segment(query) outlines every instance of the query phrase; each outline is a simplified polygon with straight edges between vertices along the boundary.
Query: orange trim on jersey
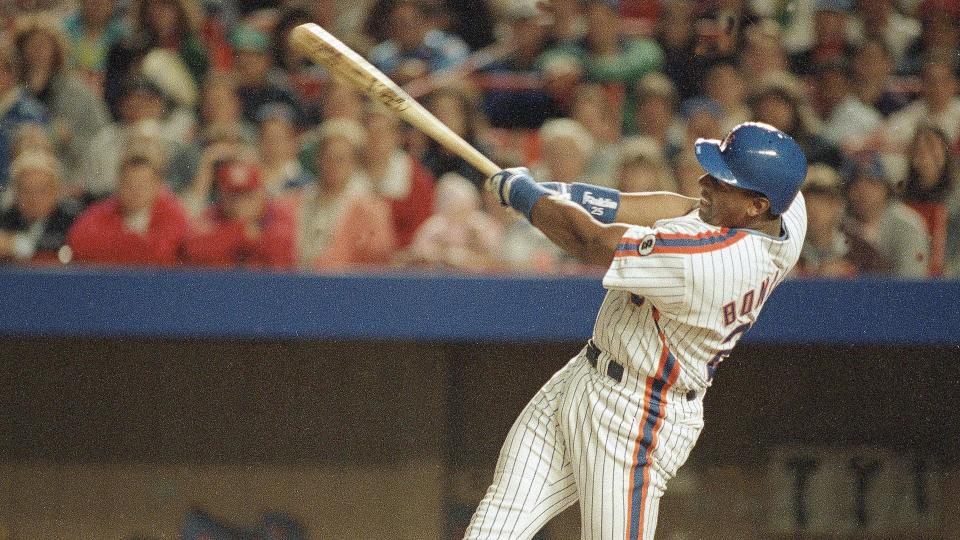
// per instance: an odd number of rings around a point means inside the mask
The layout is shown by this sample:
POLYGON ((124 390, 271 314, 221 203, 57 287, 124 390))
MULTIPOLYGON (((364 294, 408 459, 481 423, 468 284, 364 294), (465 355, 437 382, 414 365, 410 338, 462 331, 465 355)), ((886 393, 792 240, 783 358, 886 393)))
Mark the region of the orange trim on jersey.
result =
MULTIPOLYGON (((727 247, 743 239, 749 234, 745 231, 739 231, 723 228, 718 231, 707 231, 696 234, 670 233, 656 233, 656 242, 652 250, 648 253, 685 254, 707 253, 727 247)), ((639 245, 642 239, 623 238, 618 245, 614 254, 615 258, 636 257, 646 256, 639 253, 639 245)))
MULTIPOLYGON (((652 456, 654 450, 657 444, 659 432, 663 423, 663 408, 666 404, 666 400, 665 396, 661 395, 660 402, 660 414, 658 414, 653 427, 650 442, 646 449, 644 459, 643 478, 643 482, 641 494, 641 513, 639 517, 639 524, 638 531, 642 533, 645 523, 645 508, 648 497, 648 492, 650 488, 650 471, 652 456)), ((659 369, 655 379, 662 377, 662 372, 669 354, 667 349, 664 347, 659 364, 659 369)))
MULTIPOLYGON (((746 237, 748 233, 744 231, 738 231, 727 238, 720 241, 698 245, 664 245, 664 243, 658 242, 653 249, 653 253, 689 254, 706 253, 725 248, 738 242, 746 237)), ((710 239, 723 237, 725 235, 716 235, 711 237, 705 237, 710 239)))
POLYGON ((730 228, 722 228, 718 231, 705 231, 697 234, 673 233, 658 233, 656 237, 668 240, 698 240, 725 236, 730 233, 730 228))
MULTIPOLYGON (((665 334, 659 324, 660 316, 660 312, 655 306, 651 306, 653 318, 658 331, 658 335, 660 339, 663 351, 659 370, 658 377, 661 377, 667 362, 667 356, 672 356, 667 343, 665 334)), ((676 363, 676 359, 674 356, 674 365, 671 367, 670 372, 663 388, 664 391, 669 390, 675 383, 679 375, 680 368, 676 363)))
POLYGON ((614 256, 617 257, 622 257, 639 256, 639 247, 641 240, 629 238, 622 238, 616 249, 614 256))

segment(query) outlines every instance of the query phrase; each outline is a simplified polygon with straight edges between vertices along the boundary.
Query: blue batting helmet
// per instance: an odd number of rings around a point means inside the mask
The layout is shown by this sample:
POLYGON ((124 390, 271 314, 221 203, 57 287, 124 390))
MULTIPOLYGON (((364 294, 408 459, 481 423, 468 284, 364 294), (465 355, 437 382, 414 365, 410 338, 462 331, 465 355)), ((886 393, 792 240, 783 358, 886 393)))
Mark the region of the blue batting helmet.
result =
POLYGON ((757 122, 747 122, 736 126, 723 141, 711 139, 698 139, 695 144, 696 157, 703 168, 713 177, 733 186, 758 192, 766 196, 770 203, 770 211, 776 215, 783 213, 794 199, 806 175, 807 169, 807 160, 799 146, 793 138, 770 125, 757 122))

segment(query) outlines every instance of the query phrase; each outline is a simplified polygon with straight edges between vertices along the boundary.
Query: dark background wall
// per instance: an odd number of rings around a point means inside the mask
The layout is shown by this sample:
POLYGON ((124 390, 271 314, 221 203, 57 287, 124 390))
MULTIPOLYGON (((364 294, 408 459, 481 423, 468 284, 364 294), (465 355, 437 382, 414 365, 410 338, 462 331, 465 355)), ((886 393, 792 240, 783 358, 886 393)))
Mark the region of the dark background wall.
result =
MULTIPOLYGON (((519 410, 546 379, 580 349, 580 343, 505 344, 501 343, 418 344, 391 342, 338 342, 5 337, 0 340, 0 490, 6 486, 10 500, 0 499, 0 538, 31 538, 22 531, 39 523, 45 537, 116 537, 145 529, 160 538, 175 533, 186 508, 196 504, 241 521, 264 507, 283 509, 309 524, 314 538, 362 538, 387 534, 402 538, 455 537, 490 479, 499 446, 519 410), (13 533, 4 536, 3 514, 7 515, 13 533)), ((722 366, 716 383, 706 395, 706 427, 689 463, 703 474, 695 494, 668 493, 662 516, 663 531, 684 531, 699 538, 754 538, 764 526, 763 512, 749 511, 717 516, 715 511, 736 506, 696 503, 727 497, 733 483, 748 500, 763 501, 764 464, 773 449, 791 443, 832 449, 866 445, 930 459, 944 470, 955 470, 960 456, 960 348, 743 344, 722 366), (708 524, 725 524, 714 532, 708 524)), ((547 538, 576 538, 576 510, 571 510, 547 530, 547 538)), ((946 477, 947 496, 956 501, 960 486, 946 477)))
MULTIPOLYGON (((514 416, 542 383, 580 349, 578 344, 465 344, 341 343, 5 338, 0 340, 3 424, 0 457, 14 459, 212 463, 253 462, 302 463, 396 461, 424 455, 449 456, 456 463, 491 463, 514 416)), ((867 444, 934 455, 954 464, 960 456, 960 348, 742 345, 724 365, 706 397, 706 428, 691 459, 718 464, 761 462, 771 446, 787 443, 834 445, 867 444)))

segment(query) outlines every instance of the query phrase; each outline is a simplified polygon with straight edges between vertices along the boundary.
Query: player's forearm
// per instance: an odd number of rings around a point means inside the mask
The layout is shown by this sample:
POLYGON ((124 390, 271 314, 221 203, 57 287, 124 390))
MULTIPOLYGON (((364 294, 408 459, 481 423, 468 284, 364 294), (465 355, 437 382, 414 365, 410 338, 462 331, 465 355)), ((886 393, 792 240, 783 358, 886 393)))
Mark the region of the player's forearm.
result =
POLYGON ((615 218, 616 222, 634 225, 651 226, 658 220, 672 218, 686 215, 699 206, 699 200, 674 193, 666 192, 650 192, 648 193, 623 193, 620 197, 620 204, 615 218))
MULTIPOLYGON (((579 259, 590 264, 609 265, 613 258, 620 239, 627 229, 627 225, 605 224, 596 221, 580 202, 568 200, 568 194, 558 193, 536 182, 523 168, 504 170, 492 176, 487 186, 500 200, 501 204, 510 206, 519 212, 558 246, 579 259)), ((611 217, 616 208, 615 201, 599 201, 590 196, 594 202, 589 204, 602 210, 603 217, 611 217)), ((583 195, 591 195, 585 191, 583 195)))
POLYGON ((609 266, 614 256, 617 244, 623 233, 620 229, 626 229, 621 225, 604 225, 592 219, 588 212, 578 205, 562 198, 554 196, 541 198, 533 207, 529 221, 558 246, 581 261, 590 264, 609 266))
POLYGON ((565 184, 554 182, 540 184, 550 191, 566 196, 573 202, 584 208, 594 219, 603 223, 621 223, 633 225, 651 226, 658 220, 677 217, 687 214, 698 206, 699 200, 670 192, 650 192, 622 193, 613 188, 582 183, 565 184))

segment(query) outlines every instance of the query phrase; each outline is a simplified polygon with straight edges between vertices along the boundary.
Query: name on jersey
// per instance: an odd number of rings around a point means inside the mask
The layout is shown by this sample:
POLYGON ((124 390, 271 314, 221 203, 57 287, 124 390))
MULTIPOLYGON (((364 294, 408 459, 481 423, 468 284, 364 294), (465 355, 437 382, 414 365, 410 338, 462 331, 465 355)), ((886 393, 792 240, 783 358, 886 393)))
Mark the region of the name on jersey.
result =
POLYGON ((742 317, 750 315, 754 311, 760 308, 771 289, 770 284, 775 282, 779 272, 771 278, 767 277, 761 284, 760 288, 748 290, 740 299, 731 301, 725 304, 721 307, 724 325, 728 326, 737 321, 738 317, 742 317))
POLYGON ((587 204, 598 207, 610 209, 615 209, 618 207, 618 203, 612 199, 601 197, 595 197, 591 191, 585 191, 582 200, 583 204, 587 204))

